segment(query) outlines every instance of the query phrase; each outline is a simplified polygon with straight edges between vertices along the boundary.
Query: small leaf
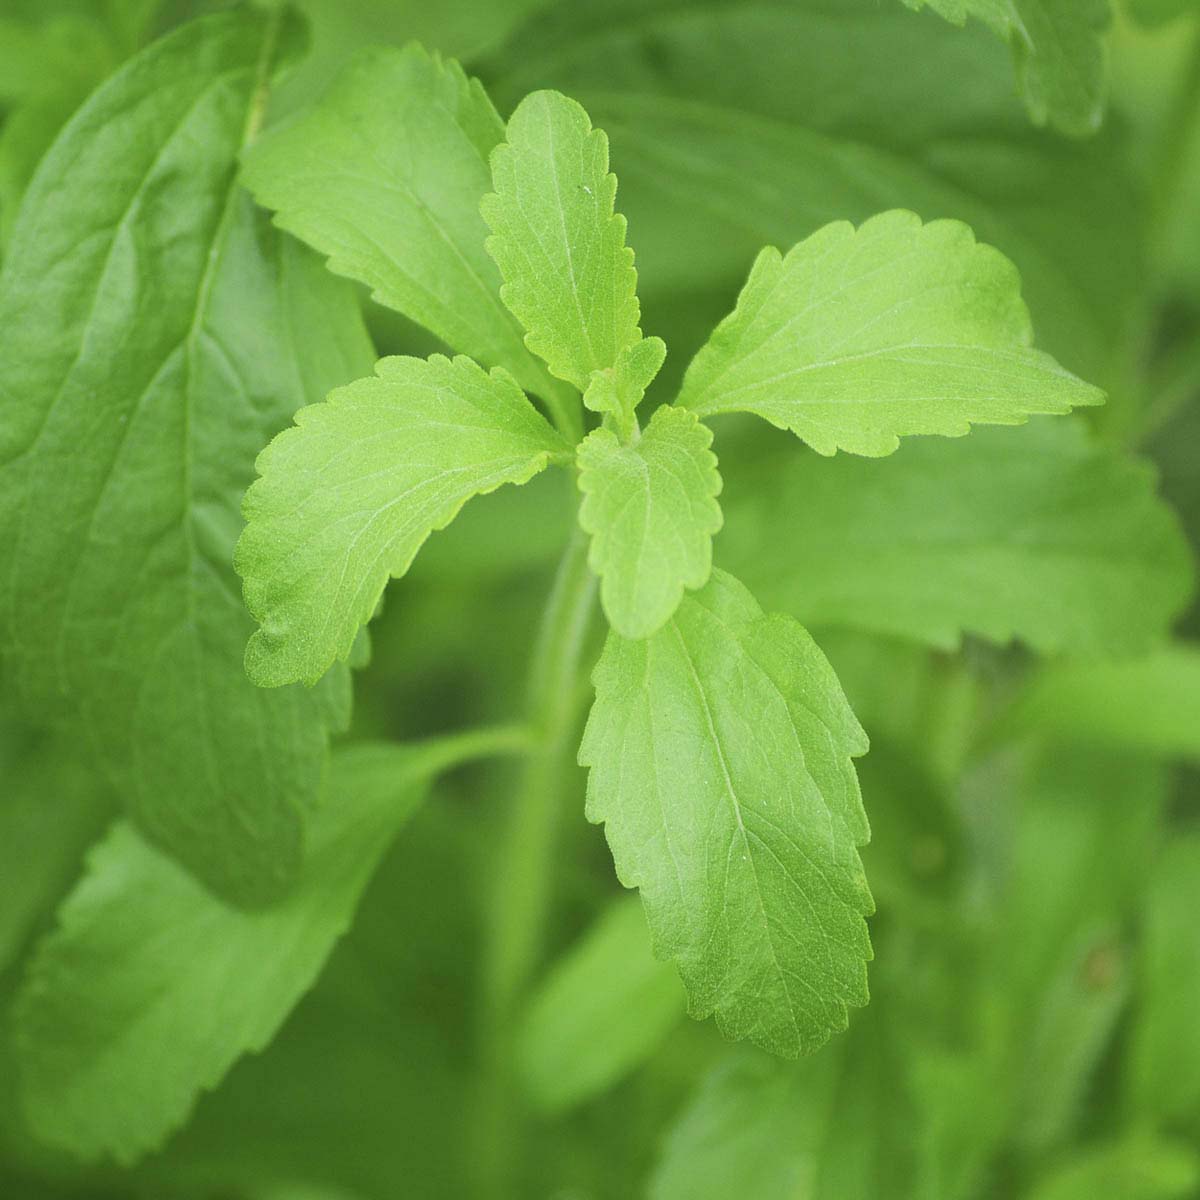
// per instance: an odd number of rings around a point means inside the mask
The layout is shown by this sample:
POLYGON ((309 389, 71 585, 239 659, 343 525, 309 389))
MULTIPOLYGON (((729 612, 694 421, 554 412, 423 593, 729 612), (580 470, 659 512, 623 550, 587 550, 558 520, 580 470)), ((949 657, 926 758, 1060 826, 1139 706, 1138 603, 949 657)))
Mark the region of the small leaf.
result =
POLYGON ((612 416, 623 439, 628 440, 632 433, 634 412, 650 384, 660 371, 666 356, 666 345, 660 338, 652 337, 638 341, 621 350, 613 367, 594 371, 583 397, 584 405, 592 411, 612 416))
POLYGON ((847 1007, 867 1003, 866 962, 872 955, 864 917, 874 910, 856 848, 870 836, 851 759, 868 746, 826 659, 803 628, 786 616, 765 616, 743 585, 717 570, 704 590, 684 599, 672 620, 650 640, 632 641, 611 634, 595 673, 597 695, 578 757, 589 768, 588 819, 603 823, 622 883, 641 889, 657 955, 676 959, 696 1018, 715 1012, 721 1031, 789 1057, 814 1050, 847 1024, 847 1007))
POLYGON ((279 435, 258 458, 259 479, 245 495, 246 524, 234 560, 243 580, 247 606, 262 626, 247 646, 246 669, 259 685, 270 688, 297 680, 315 683, 335 660, 348 657, 360 628, 372 618, 389 576, 403 576, 429 533, 444 528, 470 498, 509 483, 523 483, 569 449, 502 368, 488 374, 469 359, 386 357, 376 365, 377 374, 332 392, 326 401, 297 412, 295 426, 279 435))
POLYGON ((761 251, 733 313, 722 321, 687 370, 678 404, 702 415, 746 410, 795 433, 824 456, 843 450, 876 458, 894 452, 900 436, 915 434, 963 435, 973 423, 1020 424, 1032 413, 1065 413, 1075 406, 1101 403, 1103 395, 1030 346, 1030 326, 1014 266, 993 248, 976 243, 969 227, 953 220, 924 224, 913 214, 898 209, 873 217, 857 229, 842 221, 824 227, 782 257, 773 247, 761 251))
POLYGON ((459 66, 411 44, 403 50, 383 48, 364 53, 351 62, 315 106, 295 120, 265 134, 245 155, 243 179, 261 204, 276 211, 276 222, 327 255, 332 270, 367 284, 376 299, 429 329, 453 350, 474 357, 487 366, 505 366, 525 389, 543 394, 556 388, 523 346, 520 327, 500 302, 500 276, 483 245, 487 232, 478 205, 490 185, 488 155, 503 136, 503 125, 478 81, 468 78, 459 66))
POLYGON ((557 92, 539 91, 524 98, 509 121, 505 143, 492 152, 493 193, 483 199, 482 214, 492 232, 486 247, 503 274, 502 298, 527 331, 526 345, 545 360, 552 374, 586 391, 593 371, 615 367, 619 354, 641 338, 633 251, 625 245, 626 221, 613 211, 617 178, 608 171, 608 140, 578 104, 557 92))
POLYGON ((518 1065, 526 1087, 544 1110, 557 1111, 579 1104, 606 1090, 644 1061, 685 1013, 684 994, 674 968, 653 958, 642 904, 633 897, 615 902, 554 966, 532 997, 518 1036, 518 1065))
POLYGON ((1107 89, 1107 64, 1103 38, 1112 20, 1111 0, 902 0, 911 9, 929 7, 954 24, 961 25, 971 16, 979 19, 1012 45, 1021 93, 1032 120, 1040 126, 1048 122, 1066 134, 1081 136, 1096 132, 1103 118, 1107 89))
POLYGON ((716 497, 722 489, 709 429, 684 409, 658 408, 643 435, 633 445, 622 446, 611 430, 595 429, 578 449, 579 485, 585 495, 578 514, 582 528, 592 536, 589 565, 602 578, 601 599, 612 628, 626 638, 642 638, 656 632, 676 609, 685 588, 696 589, 706 584, 711 570, 711 541, 723 521, 716 497))
POLYGON ((979 429, 962 442, 914 438, 887 462, 844 456, 826 462, 790 446, 765 463, 761 455, 725 458, 729 496, 718 560, 745 579, 766 605, 793 613, 809 625, 859 629, 911 638, 944 649, 955 648, 967 632, 1002 643, 1016 637, 1040 652, 1112 656, 1142 652, 1163 639, 1192 592, 1192 559, 1177 517, 1155 493, 1154 474, 1145 462, 1096 441, 1078 420, 1040 418, 1021 428, 979 429))

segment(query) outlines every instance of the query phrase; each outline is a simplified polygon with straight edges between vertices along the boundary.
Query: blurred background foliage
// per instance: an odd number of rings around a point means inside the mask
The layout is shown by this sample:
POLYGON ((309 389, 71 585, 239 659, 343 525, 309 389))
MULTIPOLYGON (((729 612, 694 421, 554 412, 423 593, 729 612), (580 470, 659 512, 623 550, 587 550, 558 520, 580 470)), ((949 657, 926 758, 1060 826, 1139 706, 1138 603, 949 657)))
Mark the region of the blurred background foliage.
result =
MULTIPOLYGON (((563 798, 549 965, 520 1035, 523 1093, 510 1098, 522 1199, 783 1200, 1179 1200, 1200 1196, 1200 657, 1200 607, 1181 617, 1178 641, 1139 658, 1069 661, 975 638, 948 644, 805 588, 806 563, 838 595, 837 554, 806 562, 802 525, 820 525, 793 484, 813 456, 732 420, 719 445, 731 506, 716 550, 765 601, 808 614, 873 742, 860 770, 874 837, 865 858, 878 903, 871 1005, 825 1051, 799 1065, 774 1061, 687 1020, 675 975, 647 957, 644 928, 617 887, 601 833, 582 818, 582 772, 563 798)), ((303 0, 313 52, 273 98, 272 120, 306 104, 358 47, 417 39, 467 63, 506 114, 527 90, 554 86, 579 99, 608 134, 639 269, 645 326, 673 348, 651 400, 667 396, 714 321, 727 311, 759 246, 789 246, 825 222, 897 207, 963 220, 1017 262, 1040 345, 1112 397, 1093 422, 1105 446, 1149 456, 1194 548, 1200 532, 1200 6, 1180 0, 1120 4, 1107 37, 1108 97, 1100 131, 1078 139, 1033 126, 1017 94, 1009 49, 976 22, 961 28, 884 0, 303 0)), ((491 857, 510 768, 467 769, 443 782, 382 863, 350 932, 274 1044, 239 1064, 165 1149, 134 1169, 85 1168, 40 1148, 22 1126, 16 1073, 0 1047, 0 1196, 20 1200, 145 1197, 220 1200, 381 1200, 474 1195, 471 1126, 477 1062, 475 987, 491 857)), ((479 500, 423 553, 374 628, 374 662, 357 680, 354 737, 400 739, 512 716, 519 707, 528 649, 570 515, 557 474, 479 500)), ((0 0, 0 240, 40 157, 70 113, 109 72, 159 33, 214 5, 195 0, 0 0)), ((0 998, 4 998, 116 805, 73 745, 11 713, 0 724, 0 998)), ((364 298, 379 353, 429 351, 430 338, 364 298)), ((937 476, 939 450, 914 438, 889 465, 937 476)), ((870 495, 874 464, 834 463, 870 495)), ((868 546, 851 563, 870 581, 868 546)))

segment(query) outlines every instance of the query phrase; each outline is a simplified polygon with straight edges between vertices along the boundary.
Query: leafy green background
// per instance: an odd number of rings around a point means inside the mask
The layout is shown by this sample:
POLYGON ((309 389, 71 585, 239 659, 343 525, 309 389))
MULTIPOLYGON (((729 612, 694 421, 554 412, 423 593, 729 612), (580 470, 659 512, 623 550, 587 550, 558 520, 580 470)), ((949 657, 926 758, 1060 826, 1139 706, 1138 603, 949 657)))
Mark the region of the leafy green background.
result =
MULTIPOLYGON (((921 13, 899 0, 447 0, 303 0, 309 31, 284 36, 260 151, 302 132, 318 166, 324 149, 304 112, 356 49, 399 60, 410 38, 464 61, 505 118, 529 91, 561 88, 604 130, 637 265, 641 328, 671 346, 639 414, 672 397, 694 352, 733 304, 760 247, 787 249, 825 224, 896 208, 964 222, 1016 264, 1040 349, 1110 396, 1105 408, 952 439, 908 438, 890 459, 821 458, 792 439, 734 414, 718 424, 724 527, 699 519, 693 551, 742 578, 766 610, 792 613, 810 626, 872 742, 858 769, 873 838, 860 852, 873 895, 871 1001, 823 1051, 793 1063, 725 1042, 713 1021, 691 1022, 675 968, 653 958, 639 906, 617 887, 603 833, 584 819, 584 771, 563 774, 543 960, 517 1018, 504 1176, 483 1168, 481 983, 514 764, 465 765, 418 802, 431 766, 364 743, 403 742, 518 716, 534 631, 571 521, 572 481, 556 471, 469 503, 388 593, 325 803, 349 782, 363 821, 320 834, 321 847, 355 846, 335 882, 283 902, 321 909, 320 950, 284 944, 287 906, 246 913, 216 900, 113 817, 122 806, 178 853, 171 817, 196 810, 161 780, 184 778, 196 738, 131 762, 125 700, 139 680, 111 672, 112 628, 54 605, 95 481, 68 465, 80 447, 99 457, 150 356, 190 337, 212 418, 252 447, 236 462, 218 446, 192 508, 217 574, 187 573, 163 541, 162 593, 210 605, 216 640, 242 644, 254 625, 237 603, 231 553, 254 454, 299 406, 370 370, 359 307, 378 355, 443 351, 434 338, 325 271, 233 184, 263 18, 242 17, 215 67, 231 79, 150 196, 180 228, 151 339, 134 347, 87 323, 70 279, 48 366, 75 378, 56 421, 59 470, 44 470, 37 526, 5 533, 3 720, 0 724, 0 999, 21 1034, 0 1041, 0 1195, 32 1200, 383 1200, 397 1195, 770 1200, 1184 1200, 1200 1196, 1200 850, 1200 625, 1187 549, 1200 543, 1200 13, 1194 3, 929 3, 921 13), (161 1148, 132 1165, 79 1161, 99 1116, 161 1148), (165 1064, 197 1062, 214 1091, 165 1100, 151 1089, 165 1064), (1043 36, 1054 11, 1080 87, 1065 90, 1043 36), (88 936, 96 911, 120 911, 114 944, 88 936), (194 211, 171 197, 181 181, 207 180, 194 211), (228 350, 251 398, 238 400, 216 344, 228 350), (232 248, 208 271, 215 228, 232 248), (62 711, 64 678, 85 712, 62 711)), ((69 222, 129 200, 134 149, 158 162, 155 144, 60 143, 52 155, 94 155, 90 189, 41 196, 36 211, 62 245, 35 244, 16 208, 60 128, 95 88, 155 37, 226 5, 187 0, 0 0, 0 236, 10 292, 0 291, 0 438, 9 453, 30 415, 3 348, 46 324, 22 302, 78 243, 69 222)), ((477 352, 553 404, 556 382, 522 351, 518 325, 489 301, 477 352)), ((320 771, 300 760, 285 787, 250 752, 222 768, 251 773, 243 797, 286 823, 299 791, 316 805, 320 771)), ((140 546, 118 537, 91 568, 101 616, 124 591, 140 546)), ((210 703, 232 725, 281 700, 232 673, 210 703)), ((261 876, 219 852, 188 865, 220 886, 261 876)), ((148 704, 141 719, 179 728, 190 687, 148 704)), ((334 727, 345 694, 286 717, 334 727)), ((479 105, 478 136, 485 152, 503 136, 502 120, 479 105)), ((488 224, 472 209, 479 271, 500 280, 482 247, 488 224)), ((160 99, 189 81, 168 69, 145 90, 160 99)), ((173 445, 176 429, 149 423, 146 446, 173 445)), ((135 513, 149 541, 166 509, 135 513)), ((148 606, 138 620, 169 619, 175 600, 148 606)), ((449 104, 467 85, 439 67, 449 104)), ((692 588, 680 566, 663 587, 692 588)))

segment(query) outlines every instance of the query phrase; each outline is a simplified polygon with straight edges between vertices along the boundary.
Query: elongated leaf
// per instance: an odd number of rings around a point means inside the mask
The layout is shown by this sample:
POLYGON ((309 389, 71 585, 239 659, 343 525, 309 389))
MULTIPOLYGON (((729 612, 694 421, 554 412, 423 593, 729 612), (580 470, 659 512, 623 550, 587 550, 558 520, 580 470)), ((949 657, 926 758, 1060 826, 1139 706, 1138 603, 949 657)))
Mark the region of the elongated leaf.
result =
POLYGON ((235 156, 259 109, 271 48, 282 35, 278 19, 244 10, 195 22, 141 54, 104 85, 66 127, 29 189, 0 281, 0 405, 0 538, 7 550, 0 605, 3 641, 22 692, 82 717, 82 724, 143 830, 219 888, 248 902, 276 896, 299 869, 305 808, 316 798, 325 761, 327 729, 345 722, 350 694, 344 672, 319 689, 264 694, 246 680, 240 659, 250 629, 231 564, 240 501, 258 451, 298 406, 364 369, 371 356, 352 293, 308 252, 272 230, 234 183, 235 156))
POLYGON ((734 312, 722 322, 688 368, 678 403, 702 415, 747 410, 797 434, 818 452, 830 456, 839 449, 874 457, 893 453, 901 435, 913 434, 965 435, 972 423, 1020 424, 1032 413, 1064 413, 1074 406, 1100 403, 1103 395, 1062 369, 1048 356, 1030 348, 1031 331, 1015 268, 993 248, 977 244, 969 228, 955 221, 936 221, 924 226, 911 212, 891 211, 872 218, 857 229, 847 223, 830 224, 782 256, 771 247, 760 253, 734 312))
POLYGON ((262 625, 247 647, 246 664, 252 679, 270 688, 297 680, 315 683, 335 660, 349 655, 358 631, 373 615, 389 575, 403 576, 428 534, 447 525, 470 498, 509 483, 525 483, 556 455, 570 450, 502 368, 488 374, 466 357, 397 358, 381 359, 375 376, 359 380, 296 414, 296 425, 279 436, 258 459, 260 478, 247 493, 244 508, 248 524, 237 547, 237 567, 243 578, 247 605, 262 625))
POLYGON ((603 823, 622 883, 642 890, 657 955, 677 959, 695 1017, 713 1014, 728 1037, 744 1037, 787 1057, 814 1049, 847 1023, 847 1006, 866 1003, 866 961, 871 954, 864 917, 873 909, 856 848, 870 835, 851 760, 868 746, 827 662, 803 628, 787 617, 765 615, 741 583, 717 570, 704 590, 685 598, 672 620, 650 640, 632 641, 611 634, 595 674, 597 694, 580 752, 580 763, 590 767, 587 812, 590 820, 603 823))
POLYGON ((475 357, 487 366, 504 365, 527 390, 553 393, 555 386, 523 346, 521 328, 500 301, 500 274, 483 248, 487 232, 478 207, 491 182, 487 156, 503 135, 503 125, 479 83, 466 77, 456 62, 446 62, 413 44, 403 50, 376 49, 353 60, 313 109, 260 139, 245 157, 243 178, 261 204, 276 211, 276 222, 328 256, 331 269, 369 285, 376 299, 429 329, 455 351, 475 357))
POLYGON ((1142 917, 1138 1013, 1129 1053, 1129 1079, 1136 1112, 1185 1125, 1193 1122, 1200 1107, 1200 1041, 1194 1017, 1200 1005, 1200 958, 1197 954, 1196 909, 1197 886, 1200 879, 1200 839, 1193 833, 1167 846, 1151 871, 1142 917))
POLYGON ((943 648, 955 647, 965 631, 1003 642, 1015 636, 1040 651, 1109 656, 1143 651, 1164 637, 1192 591, 1191 557, 1176 517, 1156 495, 1149 465, 1094 442, 1080 422, 1041 418, 1020 429, 980 429, 960 442, 915 438, 885 463, 842 456, 828 463, 792 450, 777 455, 766 470, 759 455, 728 460, 727 528, 718 544, 720 562, 745 578, 765 604, 793 613, 805 622, 897 634, 943 648))
POLYGON ((1132 752, 1200 761, 1200 648, 1182 642, 1141 657, 1105 662, 1048 665, 1002 721, 998 733, 1031 732, 1068 742, 1095 747, 1122 748, 1132 752))
POLYGON ((707 583, 712 563, 711 538, 721 526, 721 511, 716 498, 722 488, 708 428, 683 409, 658 408, 643 435, 633 444, 623 446, 611 431, 598 428, 578 448, 579 484, 585 496, 578 515, 581 525, 592 537, 589 564, 602 579, 601 599, 611 626, 625 638, 643 638, 657 631, 676 609, 685 588, 697 589, 707 583))
POLYGON ((503 274, 502 298, 527 331, 526 344, 546 361, 552 373, 585 391, 593 371, 613 368, 621 352, 641 339, 633 250, 625 246, 626 222, 614 209, 616 177, 608 172, 608 141, 602 130, 593 130, 587 114, 577 103, 558 93, 539 90, 524 99, 510 118, 505 141, 491 156, 495 191, 484 198, 481 212, 493 233, 486 246, 503 274))
POLYGON ((685 1013, 685 997, 674 968, 653 958, 642 904, 632 897, 613 904, 553 968, 531 999, 518 1039, 519 1066, 527 1088, 541 1106, 553 1112, 579 1103, 606 1089, 642 1062, 685 1013))
POLYGON ((1020 88, 1031 118, 1038 124, 1050 123, 1067 134, 1083 135, 1095 132, 1103 118, 1107 89, 1107 63, 1102 38, 1112 20, 1110 0, 902 0, 909 8, 918 9, 927 6, 959 26, 969 17, 978 18, 1013 46, 1020 88))
POLYGON ((41 944, 17 1004, 17 1039, 26 1113, 38 1136, 85 1159, 111 1156, 127 1164, 155 1147, 186 1118, 199 1092, 214 1087, 240 1055, 264 1048, 301 995, 307 991, 352 917, 363 889, 395 833, 420 803, 431 774, 445 765, 436 742, 427 747, 359 746, 333 758, 327 800, 313 817, 308 854, 297 888, 279 904, 254 913, 232 908, 213 896, 121 822, 89 856, 87 873, 60 910, 59 927, 41 944))

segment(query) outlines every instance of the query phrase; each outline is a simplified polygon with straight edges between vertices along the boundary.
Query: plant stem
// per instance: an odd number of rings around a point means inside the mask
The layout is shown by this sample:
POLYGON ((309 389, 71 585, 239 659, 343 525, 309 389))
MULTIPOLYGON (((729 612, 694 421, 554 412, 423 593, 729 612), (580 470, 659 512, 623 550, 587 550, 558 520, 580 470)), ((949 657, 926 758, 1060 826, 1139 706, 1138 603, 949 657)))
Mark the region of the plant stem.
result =
POLYGON ((551 897, 554 854, 560 815, 570 791, 573 743, 578 717, 581 661, 594 604, 596 585, 587 565, 587 538, 577 526, 564 552, 544 615, 529 678, 528 723, 535 743, 525 760, 498 850, 498 861, 481 980, 481 1015, 482 1077, 476 1146, 477 1195, 508 1199, 511 1195, 520 1108, 512 1080, 512 1026, 516 1005, 538 964, 551 897))

